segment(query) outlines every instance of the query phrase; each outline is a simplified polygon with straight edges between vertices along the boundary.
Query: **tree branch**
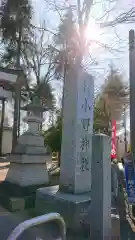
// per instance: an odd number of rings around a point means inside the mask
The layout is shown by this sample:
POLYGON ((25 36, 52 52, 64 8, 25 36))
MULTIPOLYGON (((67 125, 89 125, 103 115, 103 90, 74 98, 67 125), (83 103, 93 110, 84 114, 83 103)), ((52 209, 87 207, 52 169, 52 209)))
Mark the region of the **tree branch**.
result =
POLYGON ((133 7, 127 12, 121 13, 117 18, 112 21, 109 21, 101 24, 102 27, 114 26, 113 27, 119 24, 125 23, 124 24, 134 23, 135 21, 135 7, 133 7))

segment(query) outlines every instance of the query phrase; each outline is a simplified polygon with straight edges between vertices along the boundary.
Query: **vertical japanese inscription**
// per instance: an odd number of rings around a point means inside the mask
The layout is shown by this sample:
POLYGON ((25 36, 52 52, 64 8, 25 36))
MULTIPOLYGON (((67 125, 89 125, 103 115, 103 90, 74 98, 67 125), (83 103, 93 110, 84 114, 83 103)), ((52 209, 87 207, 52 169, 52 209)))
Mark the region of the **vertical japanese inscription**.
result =
POLYGON ((90 91, 89 93, 89 88, 86 83, 86 80, 84 80, 84 87, 83 88, 84 92, 83 90, 84 98, 82 105, 82 108, 86 114, 88 112, 92 109, 91 108, 89 101, 90 91))
POLYGON ((82 171, 80 172, 89 171, 89 165, 88 152, 90 147, 89 134, 90 120, 89 115, 90 117, 90 112, 91 108, 89 100, 89 93, 90 95, 89 87, 87 85, 86 80, 84 80, 84 85, 83 89, 84 93, 83 92, 84 96, 83 103, 81 105, 82 111, 83 109, 82 116, 85 115, 85 118, 81 119, 81 126, 84 131, 84 133, 80 140, 80 169, 82 171), (82 152, 86 154, 84 155, 81 154, 82 152))
POLYGON ((88 132, 90 125, 90 112, 92 109, 90 103, 90 97, 89 99, 90 95, 89 86, 87 85, 86 80, 84 80, 83 87, 83 97, 84 95, 83 103, 81 105, 82 111, 83 109, 82 113, 82 117, 84 114, 85 118, 81 119, 81 122, 83 130, 87 131, 88 132))

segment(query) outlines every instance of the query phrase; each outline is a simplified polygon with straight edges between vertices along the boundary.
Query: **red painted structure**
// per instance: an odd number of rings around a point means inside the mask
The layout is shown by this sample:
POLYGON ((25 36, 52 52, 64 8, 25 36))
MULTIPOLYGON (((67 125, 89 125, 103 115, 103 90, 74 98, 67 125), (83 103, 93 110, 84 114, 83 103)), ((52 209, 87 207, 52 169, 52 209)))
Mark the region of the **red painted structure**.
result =
POLYGON ((111 159, 117 158, 116 157, 116 147, 117 143, 116 130, 116 120, 113 120, 112 123, 112 140, 111 144, 112 142, 111 147, 111 159))

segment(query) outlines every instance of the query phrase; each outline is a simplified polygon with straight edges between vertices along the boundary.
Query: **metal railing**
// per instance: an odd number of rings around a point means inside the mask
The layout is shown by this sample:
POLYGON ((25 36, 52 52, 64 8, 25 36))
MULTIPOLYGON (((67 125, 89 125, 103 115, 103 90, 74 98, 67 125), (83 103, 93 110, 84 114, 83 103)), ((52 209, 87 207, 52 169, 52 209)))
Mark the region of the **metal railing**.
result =
POLYGON ((51 213, 43 215, 42 215, 25 221, 21 223, 14 229, 10 235, 7 240, 15 240, 26 230, 32 227, 45 223, 52 221, 56 221, 60 228, 61 238, 63 240, 67 239, 66 238, 66 225, 63 219, 60 214, 56 213, 51 213))

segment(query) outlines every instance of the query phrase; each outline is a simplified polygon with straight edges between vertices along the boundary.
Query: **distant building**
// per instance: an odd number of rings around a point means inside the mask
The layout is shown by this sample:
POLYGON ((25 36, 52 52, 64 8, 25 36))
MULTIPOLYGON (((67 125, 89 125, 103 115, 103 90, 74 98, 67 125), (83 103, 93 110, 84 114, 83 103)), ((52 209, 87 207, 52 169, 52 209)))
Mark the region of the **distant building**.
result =
MULTIPOLYGON (((4 155, 10 153, 11 153, 12 147, 12 128, 9 124, 9 120, 7 116, 5 116, 4 123, 3 133, 2 144, 2 154, 4 155)), ((0 120, 1 118, 1 109, 0 111, 0 120)))

